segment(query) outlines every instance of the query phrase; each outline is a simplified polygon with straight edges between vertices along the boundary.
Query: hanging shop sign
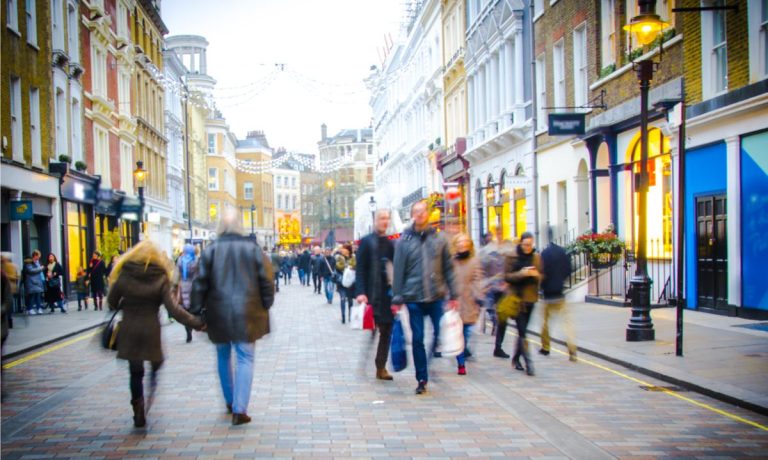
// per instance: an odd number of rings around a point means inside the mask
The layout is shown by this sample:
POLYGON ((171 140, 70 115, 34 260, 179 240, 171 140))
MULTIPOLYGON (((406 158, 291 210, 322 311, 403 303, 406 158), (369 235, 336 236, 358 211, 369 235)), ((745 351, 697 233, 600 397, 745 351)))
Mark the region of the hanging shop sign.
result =
POLYGON ((548 135, 580 135, 585 133, 585 114, 581 113, 550 113, 548 120, 548 135))
POLYGON ((10 213, 10 220, 15 221, 33 220, 33 207, 32 200, 17 200, 15 201, 10 201, 9 205, 10 213))

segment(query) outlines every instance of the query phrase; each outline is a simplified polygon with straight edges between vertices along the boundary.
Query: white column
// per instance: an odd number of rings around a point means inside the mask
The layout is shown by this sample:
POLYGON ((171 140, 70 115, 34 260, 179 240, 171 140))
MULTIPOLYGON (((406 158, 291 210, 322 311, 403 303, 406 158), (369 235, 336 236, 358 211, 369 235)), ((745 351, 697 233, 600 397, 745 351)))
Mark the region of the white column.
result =
POLYGON ((518 27, 515 31, 515 68, 516 70, 514 79, 515 83, 515 99, 516 111, 515 118, 516 122, 522 122, 525 118, 525 110, 524 105, 525 101, 524 84, 524 64, 523 37, 522 28, 518 27))
POLYGON ((468 130, 467 130, 470 135, 474 131, 475 125, 475 117, 474 108, 475 110, 474 97, 475 90, 474 85, 475 81, 474 75, 470 75, 467 79, 467 98, 468 106, 467 110, 468 120, 468 130))
POLYGON ((485 61, 484 72, 486 84, 486 110, 485 123, 486 125, 491 121, 493 116, 492 107, 492 66, 491 62, 493 57, 489 55, 489 59, 485 61))
POLYGON ((514 43, 506 39, 504 50, 505 55, 506 75, 505 85, 507 89, 505 97, 506 110, 511 112, 515 103, 516 91, 516 86, 519 79, 518 78, 515 72, 515 54, 514 43))
POLYGON ((477 102, 476 106, 478 110, 477 119, 477 124, 476 126, 479 130, 485 124, 486 118, 486 112, 485 95, 486 89, 485 70, 484 66, 481 65, 478 70, 478 75, 477 82, 479 90, 477 92, 477 102))
MULTIPOLYGON (((504 41, 499 49, 498 54, 498 95, 499 114, 505 114, 508 112, 506 104, 506 90, 507 86, 506 83, 507 79, 506 72, 506 44, 504 41)), ((502 129, 508 125, 507 117, 501 117, 500 129, 502 129)))
POLYGON ((740 139, 737 135, 725 139, 726 143, 727 157, 727 207, 728 269, 728 304, 740 307, 742 303, 741 260, 741 198, 740 187, 741 183, 740 152, 740 139))
POLYGON ((491 93, 490 97, 491 99, 491 115, 490 120, 493 121, 497 120, 499 113, 499 82, 500 84, 499 75, 499 53, 492 53, 490 61, 490 71, 491 93))

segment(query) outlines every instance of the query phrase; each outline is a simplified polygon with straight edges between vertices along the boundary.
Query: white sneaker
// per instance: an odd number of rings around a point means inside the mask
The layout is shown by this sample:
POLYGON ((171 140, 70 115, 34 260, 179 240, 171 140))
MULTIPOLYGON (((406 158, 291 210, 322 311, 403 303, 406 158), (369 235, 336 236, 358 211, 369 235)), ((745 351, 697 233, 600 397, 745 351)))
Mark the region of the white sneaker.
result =
POLYGON ((37 312, 36 314, 41 315, 43 314, 43 311, 40 307, 39 309, 38 307, 37 312))
POLYGON ((30 309, 32 310, 28 310, 28 315, 37 315, 37 311, 34 309, 30 309))

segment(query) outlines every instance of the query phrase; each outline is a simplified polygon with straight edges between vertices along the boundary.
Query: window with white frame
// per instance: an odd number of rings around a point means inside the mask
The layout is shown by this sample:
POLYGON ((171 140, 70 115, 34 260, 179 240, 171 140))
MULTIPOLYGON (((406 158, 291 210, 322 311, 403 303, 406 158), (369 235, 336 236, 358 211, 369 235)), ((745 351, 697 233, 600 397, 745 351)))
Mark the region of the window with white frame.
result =
POLYGON ((583 24, 575 29, 573 33, 573 61, 574 83, 574 106, 582 106, 587 104, 588 88, 587 55, 586 24, 583 24))
POLYGON ((120 165, 121 189, 128 194, 133 194, 133 147, 130 143, 120 140, 120 165))
POLYGON ((296 177, 292 177, 291 180, 291 188, 296 188, 296 177))
POLYGON ((248 200, 252 200, 253 198, 253 190, 254 192, 253 183, 251 182, 244 182, 244 190, 243 195, 244 199, 248 200))
POLYGON ((29 99, 30 107, 30 133, 32 161, 33 165, 42 165, 42 145, 40 119, 40 94, 39 89, 34 87, 30 89, 29 99))
POLYGON ((24 162, 23 147, 22 114, 21 93, 21 82, 20 78, 11 76, 10 81, 10 89, 11 143, 13 159, 20 162, 24 162))
POLYGON ((276 176, 276 185, 277 187, 281 187, 281 182, 282 177, 280 176, 276 176))
POLYGON ((122 114, 131 117, 131 76, 129 72, 130 71, 122 70, 118 73, 118 105, 120 114, 122 114))
POLYGON ((77 98, 73 98, 71 103, 72 131, 72 157, 73 161, 83 161, 81 133, 82 127, 82 119, 81 106, 80 102, 77 98))
POLYGON ((562 108, 566 106, 566 94, 565 71, 564 40, 560 39, 553 47, 553 106, 562 108))
POLYGON ((117 30, 117 37, 128 39, 129 38, 128 23, 128 12, 126 7, 123 2, 118 0, 117 5, 117 22, 116 26, 117 30))
POLYGON ((616 24, 615 19, 616 9, 615 0, 601 0, 601 9, 600 13, 601 21, 601 63, 602 69, 616 63, 615 62, 616 34, 616 24))
POLYGON ((748 11, 749 62, 750 72, 750 83, 759 81, 768 77, 768 0, 749 0, 748 11))
MULTIPOLYGON (((701 12, 702 30, 702 86, 704 99, 712 97, 727 90, 728 84, 727 50, 726 29, 726 12, 722 10, 714 10, 701 12)), ((702 6, 725 6, 725 0, 713 0, 715 1, 702 2, 702 6)))
POLYGON ((6 13, 7 21, 6 23, 8 27, 17 32, 18 32, 18 4, 17 0, 6 0, 6 13))
POLYGON ((208 153, 211 154, 215 154, 216 152, 216 135, 214 134, 208 134, 208 153))
POLYGON ((277 209, 283 209, 283 196, 280 194, 278 194, 277 197, 277 209))
POLYGON ((218 172, 217 168, 208 168, 208 189, 211 191, 219 191, 219 183, 218 172))
POLYGON ((64 0, 51 0, 51 12, 52 42, 52 46, 53 50, 63 50, 65 42, 64 32, 63 13, 62 5, 64 0))
POLYGON ((36 0, 26 0, 26 13, 27 39, 28 43, 36 46, 38 38, 37 37, 37 31, 36 4, 36 0))
POLYGON ((95 44, 91 45, 92 67, 92 88, 93 94, 106 99, 107 95, 107 81, 106 58, 106 54, 104 50, 95 44))
POLYGON ((547 110, 544 108, 547 107, 546 90, 546 78, 545 73, 546 69, 545 60, 545 54, 543 53, 537 57, 535 62, 536 82, 537 125, 537 130, 543 130, 547 128, 547 110))
POLYGON ((758 17, 760 21, 759 34, 759 47, 760 47, 757 61, 759 62, 760 75, 764 77, 768 74, 768 0, 760 0, 760 13, 758 17))
POLYGON ((67 137, 66 128, 67 124, 66 109, 66 96, 63 89, 59 87, 55 87, 54 108, 55 122, 55 151, 53 152, 55 155, 68 154, 67 149, 67 137))
POLYGON ((75 5, 69 4, 68 3, 67 12, 68 19, 67 20, 68 28, 67 26, 68 44, 68 52, 71 62, 76 63, 80 63, 80 53, 78 35, 79 37, 79 28, 78 13, 75 5))
POLYGON ((534 0, 534 19, 538 18, 542 13, 543 15, 544 5, 544 0, 534 0))
POLYGON ((102 184, 111 185, 108 131, 98 126, 94 125, 94 173, 101 176, 102 180, 102 184))
POLYGON ((297 196, 294 195, 292 198, 292 205, 291 210, 296 210, 297 208, 297 196))

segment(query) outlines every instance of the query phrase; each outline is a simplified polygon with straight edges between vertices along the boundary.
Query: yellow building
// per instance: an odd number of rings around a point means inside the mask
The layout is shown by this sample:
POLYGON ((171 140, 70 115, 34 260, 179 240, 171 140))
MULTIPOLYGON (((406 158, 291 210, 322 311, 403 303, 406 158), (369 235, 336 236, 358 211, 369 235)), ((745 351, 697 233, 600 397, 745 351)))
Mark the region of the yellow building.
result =
POLYGON ((222 213, 237 206, 236 152, 237 139, 230 131, 222 115, 218 110, 213 110, 206 123, 207 149, 206 165, 208 172, 208 186, 209 226, 214 229, 222 213))
POLYGON ((265 167, 272 162, 272 150, 269 146, 266 137, 262 131, 250 131, 244 140, 239 140, 237 144, 236 155, 239 166, 236 171, 237 183, 237 205, 240 209, 243 221, 243 227, 247 233, 254 233, 259 244, 270 248, 275 245, 275 220, 273 202, 273 173, 265 167))

